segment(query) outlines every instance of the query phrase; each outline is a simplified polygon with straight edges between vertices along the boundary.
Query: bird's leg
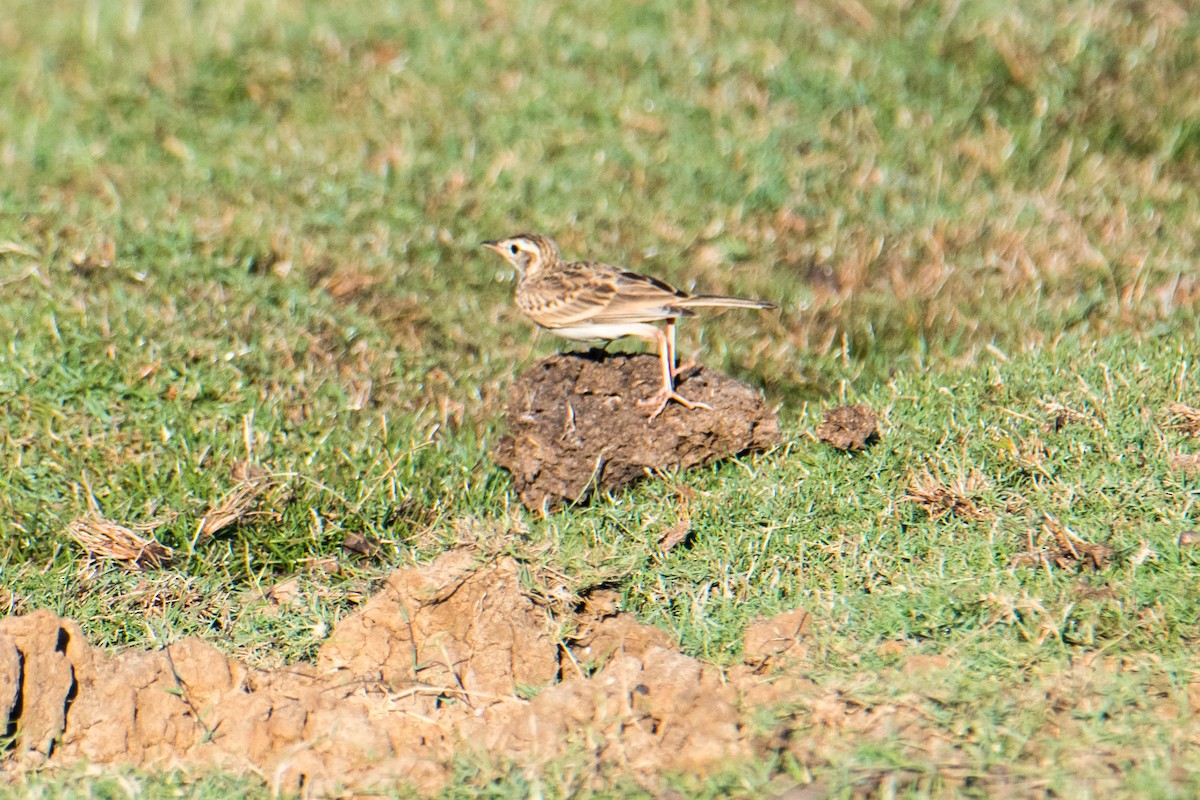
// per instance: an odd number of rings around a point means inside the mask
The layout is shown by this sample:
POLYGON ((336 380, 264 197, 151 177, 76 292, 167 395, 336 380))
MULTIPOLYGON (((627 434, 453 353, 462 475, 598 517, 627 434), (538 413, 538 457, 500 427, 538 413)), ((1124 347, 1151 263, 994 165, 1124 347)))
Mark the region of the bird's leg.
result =
POLYGON ((689 400, 680 395, 674 390, 672 357, 673 353, 671 338, 660 329, 655 328, 655 337, 662 370, 663 386, 654 396, 638 402, 642 405, 654 405, 655 409, 649 417, 650 422, 657 418, 662 412, 670 401, 674 400, 689 409, 702 408, 712 410, 711 406, 701 402, 689 400))
POLYGON ((669 318, 666 322, 666 338, 668 358, 672 379, 678 374, 677 365, 676 335, 675 320, 669 318))
POLYGON ((667 337, 669 344, 670 360, 672 368, 672 377, 674 378, 683 373, 694 368, 697 364, 694 353, 690 355, 686 362, 681 365, 678 363, 678 359, 676 343, 676 333, 675 320, 667 320, 667 337))

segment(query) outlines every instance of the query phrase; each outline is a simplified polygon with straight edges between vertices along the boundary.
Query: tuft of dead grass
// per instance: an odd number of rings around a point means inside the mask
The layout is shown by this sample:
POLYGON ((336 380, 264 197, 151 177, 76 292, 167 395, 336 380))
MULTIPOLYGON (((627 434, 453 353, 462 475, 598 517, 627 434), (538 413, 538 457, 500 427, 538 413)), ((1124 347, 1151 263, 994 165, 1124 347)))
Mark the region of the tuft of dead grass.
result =
POLYGON ((1113 559, 1115 551, 1106 544, 1089 542, 1083 539, 1052 515, 1044 514, 1042 530, 1053 538, 1054 546, 1036 549, 1031 532, 1028 551, 1014 556, 1010 560, 1010 566, 1042 566, 1073 570, 1085 565, 1096 571, 1106 568, 1113 559))
POLYGON ((269 474, 260 467, 249 462, 244 461, 236 463, 231 472, 238 485, 214 504, 202 518, 198 526, 194 539, 195 543, 205 542, 221 531, 241 523, 247 517, 257 512, 260 499, 273 482, 269 474))
POLYGON ((1038 404, 1049 416, 1047 428, 1053 431, 1058 431, 1070 424, 1085 424, 1093 428, 1099 429, 1104 426, 1092 413, 1072 408, 1060 402, 1039 400, 1038 404))
POLYGON ((660 536, 658 540, 658 545, 662 552, 667 552, 686 541, 691 533, 691 522, 690 518, 685 517, 667 528, 660 536))
MULTIPOLYGON (((95 511, 73 520, 67 525, 67 533, 75 541, 92 557, 118 561, 133 569, 160 568, 169 564, 173 557, 172 549, 125 526, 104 518, 95 511)), ((157 527, 161 522, 152 524, 157 527)))
POLYGON ((946 516, 953 516, 966 520, 978 521, 992 519, 994 515, 990 510, 980 504, 978 495, 990 486, 989 480, 980 471, 973 470, 948 484, 927 470, 912 479, 907 493, 901 500, 918 504, 934 522, 946 516))
POLYGON ((1168 416, 1167 427, 1172 430, 1179 431, 1189 436, 1200 436, 1200 409, 1180 403, 1169 403, 1165 410, 1168 416))

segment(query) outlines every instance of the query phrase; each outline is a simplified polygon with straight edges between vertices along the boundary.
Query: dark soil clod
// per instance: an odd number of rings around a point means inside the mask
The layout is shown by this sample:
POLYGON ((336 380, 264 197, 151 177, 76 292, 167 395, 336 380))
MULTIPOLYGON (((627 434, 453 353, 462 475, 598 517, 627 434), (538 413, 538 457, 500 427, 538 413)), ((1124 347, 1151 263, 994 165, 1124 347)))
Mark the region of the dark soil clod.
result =
POLYGON ((816 430, 817 439, 839 450, 858 450, 863 449, 878 439, 877 419, 873 411, 865 403, 841 406, 827 410, 816 430))
POLYGON ((757 391, 735 380, 699 366, 677 377, 677 391, 688 399, 712 405, 712 410, 686 408, 673 402, 651 423, 648 408, 637 403, 654 395, 661 382, 659 361, 654 355, 610 355, 595 351, 581 354, 564 354, 548 357, 517 378, 510 395, 506 417, 508 433, 500 438, 493 451, 496 462, 512 474, 516 491, 528 509, 553 509, 564 503, 585 501, 593 491, 616 489, 659 470, 677 468, 687 469, 739 454, 766 450, 780 441, 777 420, 757 391))

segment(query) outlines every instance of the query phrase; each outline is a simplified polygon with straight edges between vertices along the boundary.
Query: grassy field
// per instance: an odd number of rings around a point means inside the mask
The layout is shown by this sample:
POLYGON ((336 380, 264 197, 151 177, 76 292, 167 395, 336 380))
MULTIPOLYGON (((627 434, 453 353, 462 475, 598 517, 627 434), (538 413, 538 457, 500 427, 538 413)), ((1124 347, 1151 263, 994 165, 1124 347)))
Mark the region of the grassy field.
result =
MULTIPOLYGON (((945 730, 974 731, 973 769, 1041 761, 1045 789, 1070 793, 1103 750, 1120 766, 1105 794, 1183 798, 1200 792, 1195 716, 1187 691, 1199 665, 1200 551, 1177 543, 1200 515, 1199 432, 1185 411, 1200 405, 1196 312, 1200 311, 1200 16, 1176 3, 804 2, 583 4, 244 0, 219 4, 8 0, 0 31, 0 595, 11 614, 46 607, 81 621, 94 643, 148 647, 198 633, 257 666, 306 659, 395 565, 424 562, 473 530, 494 531, 494 547, 568 576, 573 592, 611 582, 638 616, 677 635, 685 652, 722 665, 736 661, 741 633, 752 618, 802 606, 815 616, 811 677, 881 696, 933 691, 945 730), (510 303, 511 275, 478 242, 528 229, 554 234, 567 255, 605 258, 694 289, 774 298, 778 315, 729 314, 682 327, 681 350, 761 388, 779 412, 786 443, 769 454, 659 481, 545 518, 522 511, 490 457, 511 376, 561 344, 534 333, 510 303), (90 560, 65 531, 90 509, 128 525, 146 525, 177 554, 169 568, 138 573, 90 560), (1072 737, 1051 733, 1028 688, 1094 657, 1118 660, 1107 707, 1077 714, 1072 737), (826 406, 865 401, 881 415, 882 441, 864 454, 838 454, 809 435, 826 406), (236 487, 235 471, 247 460, 274 476, 261 513, 211 537, 196 536, 205 513, 236 487), (1064 530, 1107 549, 1101 564, 1077 570, 1022 558, 1064 530), (952 664, 932 677, 898 674, 896 643, 952 664), (279 614, 262 593, 295 578, 305 601, 279 614), (686 513, 693 543, 661 554, 656 540, 686 513), (342 549, 349 533, 379 543, 372 559, 342 549)), ((33 778, 11 791, 73 796, 228 794, 223 777, 57 775, 33 778)), ((848 797, 861 770, 903 768, 929 777, 899 793, 941 794, 937 764, 898 763, 893 751, 875 744, 845 750, 813 774, 848 797)), ((686 795, 761 794, 801 768, 769 759, 678 790, 686 795)), ((526 796, 530 776, 504 766, 463 763, 459 796, 526 796)), ((535 790, 559 794, 551 774, 535 790)))

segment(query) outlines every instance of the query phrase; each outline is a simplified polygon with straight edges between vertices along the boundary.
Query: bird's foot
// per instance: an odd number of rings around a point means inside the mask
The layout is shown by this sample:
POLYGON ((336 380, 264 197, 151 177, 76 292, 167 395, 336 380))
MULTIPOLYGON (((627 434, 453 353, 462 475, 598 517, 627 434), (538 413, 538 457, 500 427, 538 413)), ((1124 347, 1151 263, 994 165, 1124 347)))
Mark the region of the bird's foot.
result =
POLYGON ((665 387, 656 394, 643 400, 638 401, 639 406, 655 406, 654 410, 649 417, 649 422, 653 422, 671 401, 675 401, 689 409, 700 409, 713 410, 711 406, 702 402, 689 400, 676 392, 672 389, 665 387))

